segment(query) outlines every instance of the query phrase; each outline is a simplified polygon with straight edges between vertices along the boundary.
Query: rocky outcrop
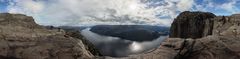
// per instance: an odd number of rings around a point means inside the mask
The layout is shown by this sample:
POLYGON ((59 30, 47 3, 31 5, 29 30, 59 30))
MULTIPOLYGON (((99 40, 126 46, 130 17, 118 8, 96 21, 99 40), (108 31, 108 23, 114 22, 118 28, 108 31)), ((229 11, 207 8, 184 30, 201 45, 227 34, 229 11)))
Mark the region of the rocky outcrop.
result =
POLYGON ((210 18, 214 18, 215 16, 214 14, 207 12, 192 12, 187 11, 183 12, 178 16, 177 17, 173 22, 171 26, 170 33, 170 38, 194 38, 192 39, 200 38, 205 36, 210 35, 212 34, 213 24, 213 20, 210 18))
MULTIPOLYGON (((200 24, 198 24, 200 26, 204 25, 204 27, 198 27, 199 26, 191 27, 185 27, 186 25, 177 25, 178 27, 175 27, 176 26, 176 24, 179 24, 178 22, 176 23, 176 21, 178 21, 178 18, 177 19, 175 19, 175 22, 173 23, 173 27, 171 29, 172 32, 171 32, 171 35, 173 35, 175 38, 170 38, 168 40, 174 40, 178 42, 180 42, 182 43, 179 49, 176 50, 177 51, 177 53, 174 59, 239 59, 240 58, 240 18, 239 17, 240 15, 236 14, 231 16, 218 16, 213 18, 210 18, 210 20, 212 22, 208 23, 209 24, 212 23, 213 25, 206 26, 207 23, 200 23, 200 24), (186 30, 195 33, 194 35, 197 35, 198 36, 198 39, 195 39, 196 37, 194 39, 193 34, 189 33, 188 31, 187 33, 182 33, 180 32, 180 35, 179 32, 177 30, 175 31, 173 29, 180 28, 179 30, 185 29, 186 30), (213 28, 210 31, 208 30, 208 31, 199 32, 198 30, 206 30, 206 27, 209 27, 207 29, 209 29, 209 28, 213 28), (208 36, 204 35, 201 36, 201 34, 205 34, 205 33, 212 33, 212 35, 209 34, 208 36), (189 30, 189 28, 196 28, 196 27, 198 28, 197 30, 195 29, 195 30, 189 30), (179 41, 179 40, 175 40, 176 38, 183 39, 179 41), (185 28, 188 28, 188 29, 185 29, 185 28), (185 39, 185 38, 188 38, 188 39, 185 39), (176 23, 175 25, 174 23, 176 23), (176 34, 176 32, 178 33, 176 34), (181 35, 183 35, 182 37, 181 35), (191 38, 193 38, 192 40, 191 38)), ((175 47, 178 46, 179 47, 179 45, 172 45, 173 43, 169 43, 164 45, 165 46, 175 47)), ((195 23, 199 21, 188 21, 189 22, 195 23)), ((180 17, 184 13, 180 14, 180 16, 177 17, 180 17)), ((195 14, 195 12, 192 12, 192 14, 195 14)), ((194 16, 188 16, 188 17, 194 17, 194 16)), ((201 20, 201 19, 197 19, 197 20, 201 20)), ((209 20, 209 19, 205 19, 205 20, 209 20)), ((196 14, 197 16, 198 14, 196 14)), ((185 31, 182 31, 185 32, 185 31)))
POLYGON ((51 30, 45 29, 45 28, 38 25, 34 22, 33 18, 28 16, 19 14, 15 14, 1 13, 0 16, 0 59, 85 59, 94 58, 94 56, 84 43, 83 43, 81 39, 76 38, 72 37, 69 35, 65 34, 65 32, 61 30, 54 30, 56 29, 51 30))
POLYGON ((239 18, 240 14, 235 14, 231 16, 219 16, 213 19, 214 20, 214 24, 213 35, 228 36, 233 36, 231 35, 239 36, 240 34, 240 16, 239 18))
POLYGON ((66 31, 66 35, 76 38, 81 39, 83 43, 84 44, 86 49, 92 53, 90 54, 93 54, 95 56, 103 56, 95 46, 89 41, 84 37, 82 36, 78 30, 64 30, 66 31))
POLYGON ((184 45, 181 46, 181 49, 178 50, 178 53, 175 57, 175 59, 239 59, 240 57, 240 52, 239 54, 240 47, 239 45, 240 41, 240 37, 224 36, 209 36, 199 39, 186 39, 185 42, 182 42, 184 45))

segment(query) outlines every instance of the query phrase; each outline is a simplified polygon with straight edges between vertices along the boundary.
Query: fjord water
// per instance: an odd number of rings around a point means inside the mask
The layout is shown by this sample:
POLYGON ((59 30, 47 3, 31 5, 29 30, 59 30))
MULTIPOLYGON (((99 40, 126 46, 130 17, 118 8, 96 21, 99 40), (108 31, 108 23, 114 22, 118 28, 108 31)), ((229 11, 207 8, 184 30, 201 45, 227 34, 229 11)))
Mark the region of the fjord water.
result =
MULTIPOLYGON (((103 35, 103 33, 96 33, 93 31, 90 30, 95 27, 91 27, 93 28, 87 28, 81 31, 81 34, 92 43, 95 45, 95 46, 100 52, 102 54, 105 56, 120 57, 127 56, 133 54, 142 53, 147 52, 151 50, 156 49, 167 36, 168 35, 158 35, 158 37, 153 39, 143 40, 139 41, 138 39, 134 39, 134 40, 126 38, 119 37, 108 35, 103 35)), ((133 31, 128 31, 126 30, 131 30, 130 29, 134 31, 135 30, 139 29, 139 28, 143 29, 142 26, 130 26, 130 28, 128 29, 127 28, 123 29, 117 29, 111 30, 111 28, 115 28, 120 26, 116 26, 112 25, 113 26, 104 26, 106 27, 100 26, 100 28, 104 28, 108 27, 109 28, 105 30, 101 30, 101 31, 105 31, 104 34, 106 34, 105 32, 112 34, 113 31, 114 32, 119 31, 116 33, 126 33, 131 32, 133 31), (110 30, 111 32, 106 32, 110 30), (124 32, 121 32, 122 31, 124 32)), ((133 37, 132 35, 137 35, 137 33, 135 34, 125 34, 133 37)), ((123 36, 126 35, 124 34, 123 35, 123 36)), ((150 28, 145 28, 148 29, 150 28)), ((138 36, 133 36, 136 37, 138 36)))

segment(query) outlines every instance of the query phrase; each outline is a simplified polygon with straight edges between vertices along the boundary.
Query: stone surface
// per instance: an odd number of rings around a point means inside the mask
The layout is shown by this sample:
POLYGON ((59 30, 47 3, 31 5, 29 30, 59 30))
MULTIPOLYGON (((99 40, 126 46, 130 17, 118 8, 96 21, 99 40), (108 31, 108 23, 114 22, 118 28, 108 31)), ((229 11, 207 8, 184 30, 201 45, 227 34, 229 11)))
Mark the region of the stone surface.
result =
MULTIPOLYGON (((199 37, 198 39, 195 39, 191 36, 193 35, 189 33, 185 34, 187 33, 176 34, 179 37, 176 38, 180 38, 185 42, 181 42, 184 43, 179 47, 182 47, 178 50, 177 54, 174 59, 239 59, 240 57, 240 51, 239 53, 240 47, 240 26, 240 21, 239 14, 235 14, 231 16, 218 16, 210 19, 213 21, 211 23, 214 25, 204 26, 207 27, 212 27, 212 33, 212 35, 204 36, 199 37), (181 35, 185 35, 185 37, 181 37, 181 35), (184 39, 186 38, 192 38, 194 39, 184 39)), ((211 33, 211 32, 208 31, 209 32, 198 32, 198 30, 206 30, 206 28, 199 28, 199 29, 195 31, 196 34, 198 35, 206 33, 211 33)), ((193 31, 195 30, 189 30, 184 27, 186 25, 178 25, 178 27, 174 27, 174 25, 173 24, 173 28, 182 28, 187 30, 191 32, 191 31, 195 32, 193 31)), ((194 23, 198 21, 188 21, 194 23)), ((198 27, 196 26, 194 27, 186 27, 189 28, 193 28, 198 27)), ((173 30, 172 34, 175 34, 175 32, 177 32, 173 30)), ((203 25, 207 23, 202 23, 199 25, 203 25)), ((168 46, 172 46, 170 45, 165 45, 168 46)), ((172 39, 174 38, 170 38, 168 39, 172 39)), ((177 19, 174 20, 178 20, 178 17, 177 19)), ((190 17, 192 16, 187 16, 190 17)), ((183 32, 185 32, 184 30, 183 32)), ((181 14, 180 15, 181 17, 181 14)), ((171 30, 172 32, 172 29, 171 30)))
POLYGON ((215 15, 214 14, 207 12, 192 12, 186 11, 181 13, 179 14, 181 15, 177 16, 177 17, 173 22, 171 26, 170 33, 170 38, 194 38, 194 39, 203 37, 204 36, 211 35, 212 33, 213 24, 213 20, 210 19, 215 17, 215 15))
POLYGON ((84 44, 83 43, 81 39, 78 39, 70 36, 64 33, 66 32, 52 29, 54 30, 49 30, 42 27, 38 25, 34 22, 33 18, 28 16, 19 14, 15 14, 1 13, 0 16, 0 59, 85 59, 94 58, 94 55, 85 47, 88 47, 84 44))
POLYGON ((207 36, 209 37, 205 37, 200 39, 189 39, 184 43, 186 44, 182 46, 182 49, 180 49, 177 55, 176 57, 175 55, 175 59, 239 59, 240 57, 240 51, 239 53, 240 47, 240 40, 239 40, 240 38, 238 37, 221 36, 207 36))
POLYGON ((81 39, 83 43, 84 44, 86 49, 91 52, 94 56, 102 56, 102 55, 96 47, 89 41, 84 37, 83 38, 83 34, 82 36, 79 31, 75 30, 66 30, 66 35, 68 35, 75 38, 81 39))
POLYGON ((231 35, 239 36, 240 34, 240 16, 239 18, 240 14, 234 14, 236 15, 228 16, 219 16, 213 19, 214 21, 214 26, 213 33, 214 35, 227 36, 233 36, 231 35))

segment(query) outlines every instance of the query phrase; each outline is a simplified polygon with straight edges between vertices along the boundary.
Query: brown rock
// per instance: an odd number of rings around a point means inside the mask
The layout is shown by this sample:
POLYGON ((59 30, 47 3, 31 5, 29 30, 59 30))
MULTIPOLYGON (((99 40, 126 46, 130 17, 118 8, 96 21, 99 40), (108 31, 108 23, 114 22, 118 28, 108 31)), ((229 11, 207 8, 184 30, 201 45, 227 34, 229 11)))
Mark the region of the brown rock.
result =
MULTIPOLYGON (((180 47, 179 49, 175 49, 177 52, 177 54, 174 59, 239 59, 240 57, 240 32, 240 21, 239 14, 235 14, 231 16, 219 16, 212 18, 213 17, 208 18, 208 16, 202 16, 205 14, 205 15, 209 13, 201 13, 200 14, 203 14, 200 16, 199 13, 200 12, 182 12, 173 23, 171 28, 171 32, 170 37, 175 37, 182 38, 183 42, 181 41, 175 40, 171 43, 169 43, 166 45, 163 46, 176 47, 180 47), (185 38, 194 38, 192 39, 183 39, 185 38), (207 32, 209 36, 204 35, 206 34, 207 32), (178 42, 183 43, 181 44, 177 44, 178 42), (191 20, 191 19, 195 19, 196 20, 191 20), (209 33, 213 33, 212 35, 209 33), (211 25, 206 25, 209 24, 211 25), (194 39, 197 38, 199 39, 194 39)), ((172 39, 174 38, 170 38, 168 39, 172 39)))
MULTIPOLYGON (((209 37, 205 37, 200 39, 195 39, 194 43, 192 44, 187 44, 182 47, 186 47, 185 48, 180 50, 179 54, 174 58, 177 59, 239 59, 240 57, 239 53, 240 53, 239 51, 240 47, 240 42, 239 37, 234 37, 218 36, 207 36, 209 37)), ((192 40, 194 39, 189 39, 192 40)), ((192 41, 187 41, 190 42, 192 41)))
POLYGON ((216 35, 226 36, 230 36, 234 35, 235 36, 239 36, 240 34, 240 16, 239 18, 240 15, 238 14, 234 14, 236 15, 228 16, 219 16, 213 19, 214 21, 214 25, 213 34, 216 35))
POLYGON ((205 36, 210 35, 212 34, 213 22, 211 19, 212 18, 216 17, 215 16, 214 14, 206 12, 194 12, 184 11, 186 12, 182 12, 173 22, 171 26, 170 32, 171 32, 169 36, 171 37, 169 38, 194 38, 192 39, 200 38, 205 36))
POLYGON ((56 30, 48 30, 40 26, 35 23, 32 17, 27 16, 19 14, 13 14, 3 13, 1 14, 0 15, 0 59, 85 59, 94 58, 94 55, 87 49, 85 48, 88 47, 84 44, 83 43, 81 39, 79 39, 71 37, 64 37, 65 33, 65 32, 62 31, 60 32, 56 30))

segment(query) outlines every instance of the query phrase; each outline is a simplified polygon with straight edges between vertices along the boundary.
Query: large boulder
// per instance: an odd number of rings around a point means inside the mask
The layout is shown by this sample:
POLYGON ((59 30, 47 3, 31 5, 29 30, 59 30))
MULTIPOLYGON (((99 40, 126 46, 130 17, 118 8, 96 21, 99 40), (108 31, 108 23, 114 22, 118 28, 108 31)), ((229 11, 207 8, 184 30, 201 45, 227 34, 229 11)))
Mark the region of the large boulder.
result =
MULTIPOLYGON (((240 27, 240 21, 239 14, 233 14, 235 15, 227 16, 219 16, 209 19, 204 19, 206 20, 202 22, 204 23, 199 23, 199 24, 193 27, 192 27, 188 24, 189 25, 183 25, 178 23, 176 24, 180 24, 176 27, 174 26, 177 25, 173 23, 173 27, 171 27, 171 33, 172 37, 177 37, 175 36, 181 35, 177 38, 182 38, 183 43, 182 41, 181 47, 182 48, 178 49, 178 52, 174 59, 239 59, 240 57, 240 52, 239 54, 240 48, 240 27), (179 28, 180 31, 184 28, 183 33, 182 32, 174 31, 174 28, 179 28), (212 24, 207 26, 208 25, 205 25, 210 23, 205 23, 203 22, 208 21, 210 20, 212 24), (207 33, 213 33, 211 34, 212 35, 208 34, 209 36, 202 35, 202 36, 199 34, 205 34, 207 33), (211 31, 205 31, 203 30, 209 29, 210 27, 211 31), (196 28, 198 28, 193 30, 188 30, 192 28, 196 28), (192 38, 199 38, 197 39, 191 39, 192 38), (191 34, 192 32, 196 34, 191 34), (174 35, 177 33, 179 35, 174 35), (189 38, 189 39, 185 39, 185 38, 189 38), (203 26, 204 24, 204 27, 200 27, 203 26), (209 28, 206 28, 207 27, 209 28), (190 32, 187 32, 188 31, 190 32), (203 32, 200 32, 201 31, 203 32), (187 33, 184 33, 185 32, 187 33), (184 36, 181 36, 182 35, 184 36), (196 37, 197 36, 199 37, 196 37)), ((197 21, 189 21, 186 23, 195 23, 199 21, 197 21)), ((167 44, 163 46, 177 46, 179 45, 174 45, 167 44)), ((169 38, 170 40, 173 39, 175 40, 175 38, 169 38)), ((190 18, 193 16, 187 16, 190 18)), ((197 16, 200 17, 202 16, 197 16)), ((175 20, 177 21, 176 18, 175 20)), ((196 15, 198 15, 197 13, 196 15)), ((181 17, 181 14, 180 15, 181 17)))
POLYGON ((83 43, 81 39, 78 39, 65 34, 65 32, 64 31, 52 30, 45 29, 44 27, 40 26, 34 22, 33 18, 25 15, 19 14, 13 14, 5 13, 1 13, 0 16, 0 59, 85 59, 94 58, 94 56, 84 43, 83 43))
POLYGON ((170 33, 169 37, 172 38, 194 38, 192 39, 200 38, 204 36, 210 35, 212 34, 213 24, 213 20, 211 18, 217 17, 213 14, 208 12, 194 12, 184 11, 186 12, 182 12, 176 19, 175 18, 172 24, 170 29, 170 33))

